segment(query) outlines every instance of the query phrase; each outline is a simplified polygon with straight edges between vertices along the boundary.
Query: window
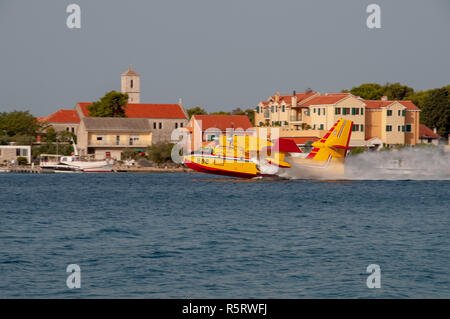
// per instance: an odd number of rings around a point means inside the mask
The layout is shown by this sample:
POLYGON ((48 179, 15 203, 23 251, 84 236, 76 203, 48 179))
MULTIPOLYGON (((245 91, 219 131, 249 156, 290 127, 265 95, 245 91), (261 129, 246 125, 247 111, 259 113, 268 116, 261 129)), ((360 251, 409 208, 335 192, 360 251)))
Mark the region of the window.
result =
POLYGON ((66 127, 66 131, 69 131, 69 127, 66 127))
POLYGON ((411 132, 412 131, 412 127, 411 124, 407 124, 406 127, 406 132, 411 132))
POLYGON ((107 140, 106 136, 102 136, 98 135, 97 134, 96 139, 98 143, 96 144, 102 144, 99 142, 103 142, 103 144, 106 144, 107 140))
POLYGON ((324 124, 320 124, 320 125, 319 129, 322 130, 324 129, 324 124))
POLYGON ((183 128, 183 123, 180 123, 180 127, 183 128))
POLYGON ((313 108, 313 113, 316 113, 316 108, 313 108))
POLYGON ((156 129, 157 128, 157 124, 155 121, 153 124, 153 129, 156 129))
POLYGON ((364 130, 364 126, 362 123, 360 126, 360 131, 363 132, 364 130))
POLYGON ((72 133, 75 133, 75 130, 73 126, 71 129, 72 133))
POLYGON ((162 122, 159 122, 159 129, 162 129, 162 122))
POLYGON ((283 105, 282 108, 282 112, 285 112, 285 105, 283 105))
POLYGON ((392 130, 392 125, 387 125, 386 128, 386 132, 391 132, 392 130))
POLYGON ((402 132, 405 132, 405 127, 404 124, 401 128, 402 132))
POLYGON ((258 105, 256 108, 256 112, 259 113, 260 113, 260 110, 258 105))
POLYGON ((178 127, 178 123, 175 123, 175 129, 179 128, 178 127))
POLYGON ((392 110, 387 110, 387 116, 392 116, 392 110))
POLYGON ((259 124, 260 127, 263 126, 263 122, 260 121, 259 124))
POLYGON ((346 115, 350 114, 350 108, 343 108, 343 115, 346 115))
POLYGON ((325 108, 323 108, 323 115, 325 115, 325 108))
POLYGON ((400 132, 402 127, 402 126, 399 125, 398 128, 398 132, 400 132))
POLYGON ((19 157, 20 155, 20 148, 17 148, 16 151, 16 156, 19 157))
POLYGON ((335 114, 337 115, 341 114, 341 108, 335 108, 335 114))
POLYGON ((139 140, 139 136, 130 136, 129 141, 129 145, 133 145, 137 144, 137 143, 139 140))
POLYGON ((361 115, 364 115, 364 108, 361 108, 361 115))
POLYGON ((22 151, 22 155, 23 157, 27 157, 28 155, 28 151, 29 150, 25 149, 20 150, 22 151))
POLYGON ((401 116, 401 110, 398 110, 398 116, 401 116))
POLYGON ((402 112, 402 116, 406 116, 406 110, 403 110, 402 112))
POLYGON ((216 136, 217 135, 212 134, 211 135, 207 135, 207 141, 213 141, 216 136))
POLYGON ((319 107, 318 109, 318 113, 319 117, 320 115, 321 111, 320 113, 321 109, 319 107))
POLYGON ((353 124, 352 129, 352 131, 359 131, 359 125, 357 124, 353 124))
POLYGON ((272 105, 271 108, 271 112, 274 113, 274 105, 272 105))
POLYGON ((130 87, 133 88, 133 84, 134 84, 132 79, 130 82, 130 87))
POLYGON ((120 137, 118 134, 116 137, 116 145, 120 145, 120 137))

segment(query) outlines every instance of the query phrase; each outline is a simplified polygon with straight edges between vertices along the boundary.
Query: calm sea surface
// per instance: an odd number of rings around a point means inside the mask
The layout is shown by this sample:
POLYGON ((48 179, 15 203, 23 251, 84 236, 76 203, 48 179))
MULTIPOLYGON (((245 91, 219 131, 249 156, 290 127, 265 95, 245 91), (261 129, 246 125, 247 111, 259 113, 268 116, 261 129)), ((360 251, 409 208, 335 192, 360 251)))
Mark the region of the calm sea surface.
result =
POLYGON ((373 298, 450 297, 450 181, 364 181, 342 182, 292 181, 246 181, 218 178, 206 175, 180 173, 176 174, 0 174, 0 297, 62 298, 97 297, 125 298, 373 298), (66 266, 77 263, 81 268, 81 289, 68 290, 66 266), (378 264, 381 268, 381 289, 367 289, 368 264, 378 264))

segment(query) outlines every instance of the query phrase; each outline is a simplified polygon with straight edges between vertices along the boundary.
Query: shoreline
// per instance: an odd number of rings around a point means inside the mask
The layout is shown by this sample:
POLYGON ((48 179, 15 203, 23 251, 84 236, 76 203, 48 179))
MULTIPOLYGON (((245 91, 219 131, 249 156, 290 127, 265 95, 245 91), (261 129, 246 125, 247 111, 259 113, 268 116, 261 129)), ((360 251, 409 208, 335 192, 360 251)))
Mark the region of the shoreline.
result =
MULTIPOLYGON (((191 173, 196 172, 190 168, 182 167, 170 168, 148 167, 114 167, 111 173, 181 173, 179 172, 191 173)), ((13 167, 0 167, 0 173, 25 173, 42 174, 55 173, 52 171, 47 171, 38 166, 33 167, 29 166, 15 166, 13 167)))

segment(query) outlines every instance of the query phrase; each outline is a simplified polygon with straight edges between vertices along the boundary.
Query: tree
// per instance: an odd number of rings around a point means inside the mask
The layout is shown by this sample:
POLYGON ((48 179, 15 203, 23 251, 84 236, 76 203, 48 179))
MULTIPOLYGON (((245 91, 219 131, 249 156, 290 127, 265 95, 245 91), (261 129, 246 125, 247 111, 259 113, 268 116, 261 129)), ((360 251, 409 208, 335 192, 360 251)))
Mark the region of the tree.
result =
POLYGON ((254 127, 255 123, 255 111, 252 109, 246 109, 245 112, 245 116, 246 114, 252 124, 254 127))
POLYGON ((39 129, 40 125, 36 118, 27 111, 15 111, 11 112, 4 112, 0 113, 0 135, 6 135, 10 137, 17 135, 22 135, 35 136, 39 129))
POLYGON ((371 100, 380 100, 383 95, 383 88, 381 85, 374 83, 364 83, 357 87, 353 87, 350 91, 350 93, 356 96, 359 96, 364 99, 371 100))
POLYGON ((447 87, 442 87, 442 88, 430 90, 424 99, 423 104, 421 108, 421 114, 420 118, 422 124, 424 124, 430 128, 437 128, 438 134, 446 138, 450 132, 450 90, 447 89, 447 87))
POLYGON ((32 157, 35 158, 39 157, 40 154, 49 154, 70 155, 74 152, 74 148, 72 142, 72 140, 76 142, 76 136, 74 133, 67 131, 60 131, 58 132, 50 125, 42 135, 42 140, 43 144, 36 146, 32 146, 32 157))
POLYGON ((210 115, 228 115, 232 114, 229 112, 221 111, 218 111, 210 113, 210 115))
POLYGON ((57 136, 58 134, 55 129, 51 126, 49 127, 48 127, 43 135, 43 141, 48 142, 56 142, 57 140, 57 136))
POLYGON ((153 145, 148 148, 149 157, 151 161, 158 164, 163 163, 170 161, 171 161, 171 152, 174 145, 175 144, 169 143, 165 143, 161 142, 153 145))
POLYGON ((239 107, 237 108, 233 110, 232 110, 231 114, 234 115, 245 115, 245 112, 239 107))
POLYGON ((198 106, 196 106, 196 107, 188 109, 187 112, 190 118, 194 115, 207 115, 208 113, 203 109, 198 106))
POLYGON ((397 82, 398 83, 386 83, 383 88, 383 95, 388 97, 389 100, 402 100, 407 96, 411 95, 414 93, 414 89, 410 87, 401 84, 397 82))
POLYGON ((128 100, 128 94, 123 94, 119 92, 113 90, 105 94, 106 95, 99 100, 101 101, 97 101, 91 104, 88 108, 91 117, 126 117, 125 111, 128 100))
POLYGON ((405 100, 409 100, 413 102, 414 104, 420 108, 422 108, 424 100, 431 90, 427 90, 429 91, 419 91, 409 94, 402 99, 405 100))

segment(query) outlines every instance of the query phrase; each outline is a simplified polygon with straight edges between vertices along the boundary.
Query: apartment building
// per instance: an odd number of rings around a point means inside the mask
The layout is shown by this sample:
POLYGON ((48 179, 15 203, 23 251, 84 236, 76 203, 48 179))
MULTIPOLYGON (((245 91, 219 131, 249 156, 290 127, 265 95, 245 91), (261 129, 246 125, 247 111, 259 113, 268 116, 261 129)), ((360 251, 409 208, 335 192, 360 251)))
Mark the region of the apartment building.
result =
POLYGON ((348 93, 323 93, 311 92, 298 94, 294 92, 292 95, 279 95, 278 93, 259 103, 255 110, 255 122, 257 126, 280 127, 280 136, 298 139, 316 136, 321 137, 328 131, 337 120, 341 118, 353 121, 353 127, 350 146, 364 146, 368 147, 384 145, 406 144, 413 145, 417 144, 419 139, 419 126, 420 110, 411 101, 389 101, 383 96, 382 100, 374 101, 366 100, 348 93))

